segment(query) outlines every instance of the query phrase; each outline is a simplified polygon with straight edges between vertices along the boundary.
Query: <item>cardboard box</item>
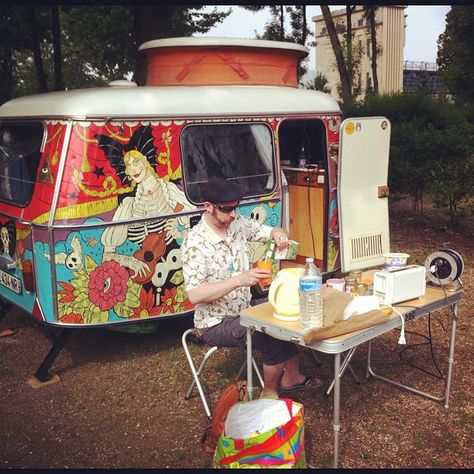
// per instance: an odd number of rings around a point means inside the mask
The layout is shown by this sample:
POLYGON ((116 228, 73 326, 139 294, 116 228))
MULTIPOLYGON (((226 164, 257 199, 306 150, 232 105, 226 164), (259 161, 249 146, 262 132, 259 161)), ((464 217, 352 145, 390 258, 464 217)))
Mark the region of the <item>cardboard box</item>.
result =
POLYGON ((292 240, 289 240, 289 245, 286 249, 280 250, 277 248, 275 248, 274 259, 277 260, 295 260, 297 256, 300 245, 300 243, 296 241, 292 240))

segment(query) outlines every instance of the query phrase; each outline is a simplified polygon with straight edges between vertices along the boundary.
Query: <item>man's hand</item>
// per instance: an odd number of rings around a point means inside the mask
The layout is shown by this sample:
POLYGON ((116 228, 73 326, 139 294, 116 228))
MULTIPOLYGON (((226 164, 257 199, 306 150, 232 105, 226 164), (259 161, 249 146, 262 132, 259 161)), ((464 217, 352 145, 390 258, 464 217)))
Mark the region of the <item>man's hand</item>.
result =
POLYGON ((253 286, 258 283, 259 280, 265 278, 269 278, 272 271, 258 268, 253 268, 249 270, 238 275, 239 279, 240 286, 253 286))
POLYGON ((285 230, 281 228, 273 228, 270 235, 275 242, 279 250, 283 250, 289 246, 289 241, 288 236, 285 230))

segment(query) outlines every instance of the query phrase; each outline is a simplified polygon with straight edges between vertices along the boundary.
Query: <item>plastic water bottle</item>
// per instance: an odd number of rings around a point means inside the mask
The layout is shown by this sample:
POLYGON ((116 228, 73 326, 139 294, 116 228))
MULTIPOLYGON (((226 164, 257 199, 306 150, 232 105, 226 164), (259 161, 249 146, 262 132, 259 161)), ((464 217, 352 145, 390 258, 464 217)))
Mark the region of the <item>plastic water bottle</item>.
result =
POLYGON ((322 275, 314 263, 314 258, 306 258, 306 265, 304 273, 300 278, 299 285, 300 320, 300 326, 303 332, 307 332, 308 330, 321 327, 323 324, 323 317, 321 291, 322 279, 322 275))

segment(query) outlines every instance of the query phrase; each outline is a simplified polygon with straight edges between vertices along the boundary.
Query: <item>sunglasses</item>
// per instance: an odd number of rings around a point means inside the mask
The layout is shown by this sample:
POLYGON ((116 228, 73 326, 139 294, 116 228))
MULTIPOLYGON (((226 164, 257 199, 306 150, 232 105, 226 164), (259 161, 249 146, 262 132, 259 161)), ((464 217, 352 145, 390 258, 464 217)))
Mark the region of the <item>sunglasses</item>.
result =
POLYGON ((234 206, 223 206, 216 204, 212 204, 213 207, 226 214, 229 214, 237 208, 239 204, 238 204, 234 206))

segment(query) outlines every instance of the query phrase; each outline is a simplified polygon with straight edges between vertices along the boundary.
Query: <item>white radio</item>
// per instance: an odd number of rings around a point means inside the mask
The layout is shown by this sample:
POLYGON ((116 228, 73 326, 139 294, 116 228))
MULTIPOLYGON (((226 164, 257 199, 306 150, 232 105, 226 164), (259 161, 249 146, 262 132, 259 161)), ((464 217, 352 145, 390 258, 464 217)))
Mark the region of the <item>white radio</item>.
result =
POLYGON ((426 270, 424 266, 412 265, 397 269, 378 271, 374 273, 374 295, 378 296, 381 304, 390 305, 400 302, 416 298, 424 295, 426 290, 426 270))

